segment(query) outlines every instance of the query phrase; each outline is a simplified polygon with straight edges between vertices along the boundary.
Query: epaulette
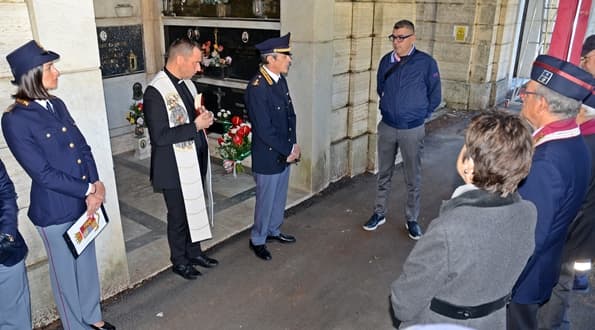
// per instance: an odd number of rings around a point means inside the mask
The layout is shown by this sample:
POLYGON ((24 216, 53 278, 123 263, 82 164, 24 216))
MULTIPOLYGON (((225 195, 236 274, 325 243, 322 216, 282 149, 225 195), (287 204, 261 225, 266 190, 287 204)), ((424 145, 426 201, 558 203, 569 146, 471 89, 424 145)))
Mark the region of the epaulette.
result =
POLYGON ((273 85, 273 80, 272 78, 264 68, 264 67, 261 66, 259 70, 259 71, 261 74, 265 79, 269 85, 273 85))
POLYGON ((30 103, 30 101, 23 99, 17 98, 16 100, 15 98, 15 103, 17 103, 26 107, 28 107, 30 103))
POLYGON ((254 79, 253 80, 252 85, 254 86, 258 86, 259 84, 260 77, 261 78, 263 77, 259 75, 260 76, 258 76, 254 79))
POLYGON ((17 98, 13 104, 9 105, 5 112, 11 112, 17 105, 21 105, 27 107, 29 106, 30 102, 30 101, 23 99, 17 98))

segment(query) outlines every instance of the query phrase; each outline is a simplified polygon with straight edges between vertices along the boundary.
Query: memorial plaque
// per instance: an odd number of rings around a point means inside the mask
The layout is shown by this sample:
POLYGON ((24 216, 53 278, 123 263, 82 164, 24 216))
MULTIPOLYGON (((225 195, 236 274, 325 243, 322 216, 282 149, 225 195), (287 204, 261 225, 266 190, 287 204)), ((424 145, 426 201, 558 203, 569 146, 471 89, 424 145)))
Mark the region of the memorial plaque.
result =
POLYGON ((97 27, 97 35, 100 57, 102 77, 106 78, 143 72, 145 71, 145 66, 143 40, 142 25, 129 25, 127 26, 97 27))

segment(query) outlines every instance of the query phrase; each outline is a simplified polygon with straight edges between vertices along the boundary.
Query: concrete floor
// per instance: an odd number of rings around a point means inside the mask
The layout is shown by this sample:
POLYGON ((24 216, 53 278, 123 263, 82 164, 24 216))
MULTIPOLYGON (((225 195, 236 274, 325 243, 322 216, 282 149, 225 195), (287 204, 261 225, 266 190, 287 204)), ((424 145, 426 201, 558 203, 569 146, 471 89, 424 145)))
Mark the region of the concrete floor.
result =
MULTIPOLYGON (((405 258, 415 243, 406 236, 403 217, 404 186, 401 171, 397 169, 393 182, 393 191, 387 223, 374 232, 366 232, 360 228, 371 214, 375 188, 375 176, 367 174, 335 183, 325 191, 289 210, 282 231, 295 235, 298 240, 294 245, 268 244, 274 259, 268 262, 257 259, 248 248, 249 233, 245 230, 211 249, 209 253, 222 263, 215 269, 200 269, 204 275, 196 281, 187 281, 167 270, 137 287, 106 302, 103 307, 104 318, 123 329, 392 329, 388 311, 388 289, 391 282, 398 277, 405 258)), ((441 201, 447 199, 460 182, 454 170, 455 160, 463 140, 463 131, 469 116, 461 113, 449 112, 431 123, 427 134, 423 163, 424 169, 420 223, 424 229, 437 214, 441 201)), ((576 295, 571 311, 574 329, 592 329, 594 322, 595 293, 576 295)), ((252 214, 244 213, 243 217, 251 221, 252 214)), ((140 261, 137 267, 142 269, 144 265, 140 261)))

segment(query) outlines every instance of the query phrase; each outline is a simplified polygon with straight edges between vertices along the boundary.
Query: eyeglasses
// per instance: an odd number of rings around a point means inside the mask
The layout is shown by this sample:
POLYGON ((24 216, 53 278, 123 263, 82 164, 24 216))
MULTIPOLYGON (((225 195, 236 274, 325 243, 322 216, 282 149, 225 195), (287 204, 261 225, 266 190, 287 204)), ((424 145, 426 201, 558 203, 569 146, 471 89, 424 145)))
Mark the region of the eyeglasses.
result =
POLYGON ((519 91, 519 95, 521 98, 525 98, 528 95, 533 95, 542 96, 542 94, 536 92, 528 91, 527 91, 526 87, 521 87, 519 91))
POLYGON ((388 36, 388 38, 390 41, 394 41, 395 40, 399 42, 401 42, 410 37, 414 35, 413 32, 412 34, 406 35, 392 35, 392 34, 388 36))

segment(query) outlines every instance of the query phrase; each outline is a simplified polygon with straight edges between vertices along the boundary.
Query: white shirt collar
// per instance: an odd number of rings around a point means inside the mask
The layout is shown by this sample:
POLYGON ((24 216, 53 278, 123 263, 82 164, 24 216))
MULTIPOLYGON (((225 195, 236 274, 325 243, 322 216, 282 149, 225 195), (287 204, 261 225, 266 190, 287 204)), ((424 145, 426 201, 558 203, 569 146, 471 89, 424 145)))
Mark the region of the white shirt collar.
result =
POLYGON ((263 65, 263 67, 275 82, 276 84, 279 81, 280 77, 280 75, 274 73, 269 70, 266 65, 263 65))
POLYGON ((37 100, 33 100, 40 105, 45 108, 47 108, 47 104, 48 100, 46 99, 35 99, 37 100))

